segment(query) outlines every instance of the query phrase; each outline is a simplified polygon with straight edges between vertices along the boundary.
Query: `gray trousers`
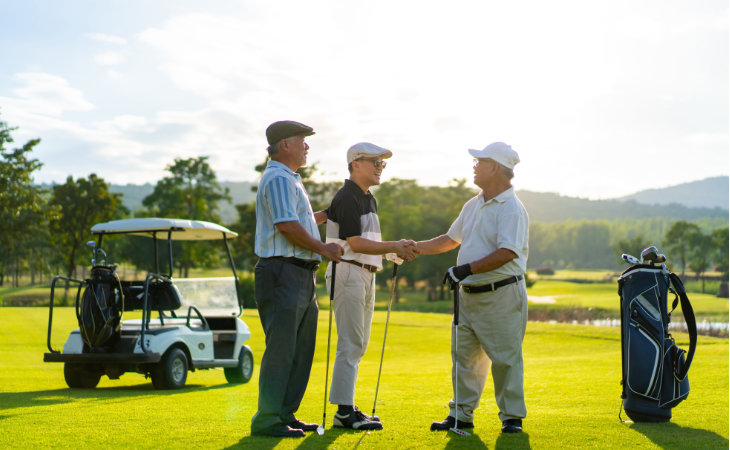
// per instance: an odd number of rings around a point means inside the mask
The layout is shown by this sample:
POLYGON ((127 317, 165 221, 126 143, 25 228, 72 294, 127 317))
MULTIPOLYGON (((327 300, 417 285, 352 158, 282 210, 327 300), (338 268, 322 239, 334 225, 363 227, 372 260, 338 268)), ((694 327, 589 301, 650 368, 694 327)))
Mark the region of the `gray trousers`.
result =
POLYGON ((463 421, 472 422, 475 410, 478 406, 491 365, 495 397, 501 422, 507 419, 523 419, 526 415, 523 366, 522 343, 526 331, 527 315, 527 295, 524 280, 500 288, 492 292, 469 294, 460 289, 458 339, 458 353, 455 344, 454 333, 452 325, 452 388, 458 382, 458 413, 455 409, 456 403, 453 398, 449 401, 450 415, 463 421), (458 379, 454 378, 456 365, 458 365, 458 379))
MULTIPOLYGON (((333 305, 337 331, 337 347, 329 399, 330 403, 337 405, 355 405, 354 400, 356 383, 360 362, 368 346, 374 307, 375 291, 375 274, 351 264, 343 263, 337 265, 335 287, 335 296, 333 300, 333 305)), ((326 277, 328 294, 331 287, 331 264, 327 270, 326 277)))
POLYGON ((315 297, 315 275, 312 271, 278 259, 261 259, 255 267, 255 297, 265 337, 266 348, 262 358, 259 375, 258 411, 252 418, 251 427, 252 431, 261 431, 278 424, 287 424, 296 419, 294 413, 298 410, 308 383, 314 354, 318 314, 319 309, 315 297))

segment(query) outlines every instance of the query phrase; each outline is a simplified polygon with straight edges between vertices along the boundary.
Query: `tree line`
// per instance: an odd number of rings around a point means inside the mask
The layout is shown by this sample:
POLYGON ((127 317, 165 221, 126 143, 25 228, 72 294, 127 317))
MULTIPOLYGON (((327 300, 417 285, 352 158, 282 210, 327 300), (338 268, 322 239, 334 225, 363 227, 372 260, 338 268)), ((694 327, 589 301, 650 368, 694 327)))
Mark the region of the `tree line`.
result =
MULTIPOLYGON (((70 175, 64 183, 45 189, 32 183, 33 173, 42 168, 42 163, 31 157, 32 150, 41 140, 35 139, 15 149, 5 148, 13 142, 11 132, 15 129, 0 121, 0 286, 9 282, 16 286, 21 275, 29 276, 32 284, 59 273, 72 278, 77 277, 77 267, 88 265, 85 243, 91 238, 90 229, 95 223, 130 217, 172 217, 203 220, 220 223, 219 211, 222 204, 231 200, 228 190, 220 185, 205 156, 194 158, 177 158, 166 167, 167 175, 155 184, 153 192, 142 200, 143 208, 132 212, 123 206, 121 194, 111 193, 109 184, 96 174, 75 179, 70 175)), ((551 268, 620 269, 623 264, 619 257, 622 252, 638 256, 645 246, 655 245, 666 251, 673 270, 684 274, 686 268, 699 276, 714 268, 728 277, 728 222, 708 229, 708 224, 666 218, 651 219, 567 220, 559 222, 532 222, 530 226, 530 243, 529 268, 551 268)), ((388 241, 403 238, 418 240, 429 239, 446 232, 466 201, 477 193, 476 188, 462 179, 453 181, 447 186, 421 186, 413 179, 392 179, 375 188, 383 238, 388 241)), ((455 262, 456 250, 445 254, 418 258, 404 267, 400 275, 410 286, 423 281, 430 299, 443 298, 442 279, 443 271, 455 262)), ((240 235, 232 244, 237 267, 250 271, 254 265, 255 207, 253 203, 235 205, 238 215, 237 221, 225 225, 240 235)), ((213 243, 200 242, 180 249, 174 246, 177 276, 185 277, 193 267, 218 267, 225 258, 213 243)), ((112 263, 125 262, 140 270, 150 270, 151 249, 132 237, 118 240, 110 238, 105 245, 112 263)), ((326 208, 341 185, 341 181, 315 182, 317 168, 314 164, 299 170, 315 211, 326 208)), ((265 161, 255 169, 262 173, 265 161)), ((386 283, 388 277, 378 277, 379 282, 386 283)), ((714 218, 709 226, 719 223, 714 218)))

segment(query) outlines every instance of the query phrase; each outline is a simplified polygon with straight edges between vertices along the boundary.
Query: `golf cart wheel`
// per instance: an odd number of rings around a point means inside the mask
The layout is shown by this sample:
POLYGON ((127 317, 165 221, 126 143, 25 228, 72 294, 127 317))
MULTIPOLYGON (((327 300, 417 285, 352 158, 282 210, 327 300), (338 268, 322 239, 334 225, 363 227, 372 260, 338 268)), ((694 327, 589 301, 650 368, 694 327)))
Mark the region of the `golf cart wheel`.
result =
POLYGON ((67 384, 70 388, 84 388, 88 389, 95 388, 99 383, 101 375, 101 371, 87 365, 75 363, 64 363, 64 377, 67 384))
POLYGON ((163 390, 172 389, 180 389, 185 385, 188 369, 188 359, 185 352, 179 348, 172 348, 165 353, 161 360, 152 371, 151 375, 153 386, 157 389, 163 390))
POLYGON ((252 378, 254 366, 253 354, 251 350, 248 346, 244 345, 240 351, 237 366, 232 368, 224 368, 224 373, 227 381, 232 384, 239 384, 246 383, 252 378))

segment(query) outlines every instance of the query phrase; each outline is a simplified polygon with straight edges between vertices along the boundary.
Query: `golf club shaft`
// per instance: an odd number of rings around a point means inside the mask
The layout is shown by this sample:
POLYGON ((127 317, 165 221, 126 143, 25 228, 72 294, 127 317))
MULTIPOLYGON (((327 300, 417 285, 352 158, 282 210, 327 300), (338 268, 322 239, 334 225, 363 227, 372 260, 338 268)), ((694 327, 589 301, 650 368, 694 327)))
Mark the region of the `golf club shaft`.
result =
POLYGON ((455 421, 454 424, 454 428, 458 430, 458 382, 459 384, 458 375, 458 334, 459 312, 459 292, 460 286, 457 282, 454 288, 454 329, 455 351, 454 365, 455 369, 454 390, 454 400, 455 404, 454 417, 455 421))
POLYGON ((383 342, 381 353, 380 363, 377 380, 374 401, 373 405, 372 416, 375 416, 375 412, 380 380, 381 376, 384 354, 387 335, 389 321, 396 283, 398 265, 394 261, 393 266, 393 273, 391 283, 391 289, 387 312, 383 342))
POLYGON ((333 313, 333 301, 335 293, 336 262, 332 261, 330 296, 329 315, 328 340, 327 345, 326 368, 326 373, 324 390, 323 411, 323 416, 322 427, 324 427, 326 420, 327 391, 328 385, 328 379, 329 363, 331 340, 332 321, 333 313))

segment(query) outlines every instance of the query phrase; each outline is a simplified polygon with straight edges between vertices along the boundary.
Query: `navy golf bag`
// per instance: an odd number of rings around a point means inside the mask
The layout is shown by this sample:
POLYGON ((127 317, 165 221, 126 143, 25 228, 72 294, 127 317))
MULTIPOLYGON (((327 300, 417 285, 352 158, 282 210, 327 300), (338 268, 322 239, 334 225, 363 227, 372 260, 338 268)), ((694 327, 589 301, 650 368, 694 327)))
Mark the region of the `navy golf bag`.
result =
POLYGON ((667 270, 665 266, 634 264, 621 274, 618 280, 621 309, 622 381, 623 409, 634 422, 668 422, 672 416, 672 409, 689 395, 689 382, 687 374, 694 355, 697 341, 697 332, 694 313, 681 281, 677 275, 667 270), (668 329, 671 313, 680 301, 682 310, 689 333, 690 344, 688 353, 676 346, 668 329), (674 293, 673 310, 668 311, 668 292, 674 293))
POLYGON ((82 339, 90 348, 113 344, 120 334, 122 313, 124 309, 122 287, 114 266, 107 266, 97 265, 92 267, 90 279, 86 280, 86 288, 80 301, 76 305, 76 312, 82 339))

